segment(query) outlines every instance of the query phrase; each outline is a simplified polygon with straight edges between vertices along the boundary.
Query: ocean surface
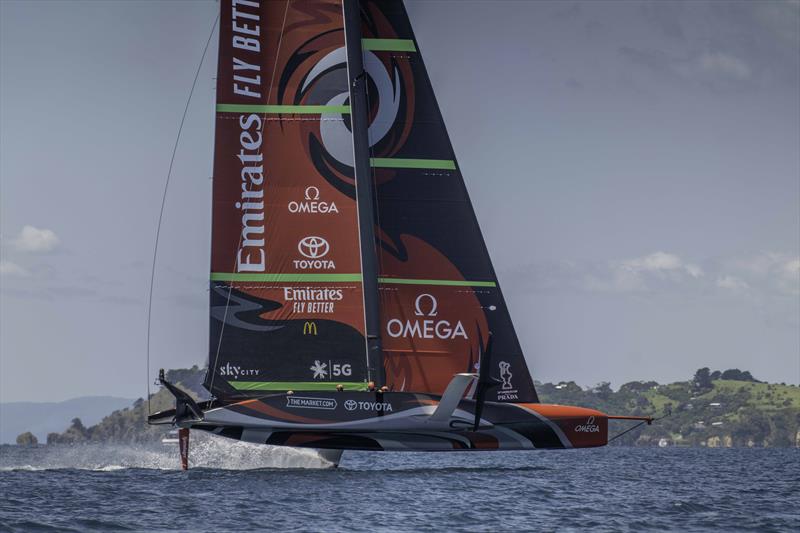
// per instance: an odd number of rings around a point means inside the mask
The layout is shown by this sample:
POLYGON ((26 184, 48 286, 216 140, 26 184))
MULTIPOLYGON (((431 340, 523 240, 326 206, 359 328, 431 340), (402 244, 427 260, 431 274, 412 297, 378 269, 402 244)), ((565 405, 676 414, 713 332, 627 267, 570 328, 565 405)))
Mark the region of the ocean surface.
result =
POLYGON ((0 446, 0 531, 473 531, 545 531, 562 530, 625 531, 798 531, 800 527, 800 449, 716 449, 611 447, 589 450, 510 452, 399 453, 346 452, 339 467, 332 468, 311 451, 256 446, 214 438, 193 441, 190 471, 181 472, 175 444, 144 447, 91 446, 22 448, 14 446, 0 446))

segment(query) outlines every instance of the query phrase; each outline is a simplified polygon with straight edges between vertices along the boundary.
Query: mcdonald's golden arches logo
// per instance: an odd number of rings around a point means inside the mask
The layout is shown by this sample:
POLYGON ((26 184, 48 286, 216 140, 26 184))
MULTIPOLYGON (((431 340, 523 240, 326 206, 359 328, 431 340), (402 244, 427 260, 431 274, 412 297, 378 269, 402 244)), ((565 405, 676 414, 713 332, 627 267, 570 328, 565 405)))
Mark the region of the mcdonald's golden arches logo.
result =
POLYGON ((318 332, 316 323, 308 321, 304 323, 303 330, 303 335, 312 335, 316 336, 318 332))

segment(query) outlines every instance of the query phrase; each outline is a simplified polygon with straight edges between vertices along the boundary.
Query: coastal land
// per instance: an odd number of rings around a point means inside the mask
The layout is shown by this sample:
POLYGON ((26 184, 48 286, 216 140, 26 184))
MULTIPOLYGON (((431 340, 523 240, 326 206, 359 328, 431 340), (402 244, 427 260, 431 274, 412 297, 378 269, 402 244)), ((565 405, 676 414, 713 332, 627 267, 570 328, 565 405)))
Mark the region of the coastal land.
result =
MULTIPOLYGON (((800 447, 800 387, 790 384, 764 383, 754 378, 749 372, 736 369, 717 371, 702 367, 690 380, 665 384, 649 381, 635 381, 623 384, 616 391, 606 382, 590 388, 581 387, 574 382, 535 383, 541 402, 589 407, 611 414, 624 415, 649 415, 659 419, 652 425, 630 431, 613 440, 612 445, 656 446, 750 447, 800 447)), ((114 410, 96 424, 87 426, 77 417, 63 432, 49 432, 46 444, 117 443, 144 443, 159 441, 165 434, 164 427, 147 425, 148 402, 140 397, 128 407, 114 410)), ((190 369, 170 370, 166 377, 199 399, 206 399, 209 395, 201 385, 206 370, 194 366, 190 369)), ((173 398, 165 389, 151 395, 149 410, 153 412, 173 406, 173 398)), ((631 423, 612 421, 609 430, 610 439, 631 427, 631 423)), ((22 433, 17 440, 18 444, 37 444, 37 439, 31 434, 22 433)))

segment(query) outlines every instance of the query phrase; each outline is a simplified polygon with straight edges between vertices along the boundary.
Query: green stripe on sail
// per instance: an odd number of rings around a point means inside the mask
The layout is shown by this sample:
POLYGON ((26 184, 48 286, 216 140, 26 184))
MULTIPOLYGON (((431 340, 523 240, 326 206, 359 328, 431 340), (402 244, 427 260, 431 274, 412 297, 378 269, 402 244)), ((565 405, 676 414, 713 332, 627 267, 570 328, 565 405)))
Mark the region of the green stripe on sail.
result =
POLYGON ((336 386, 341 384, 345 390, 356 391, 362 391, 367 389, 367 384, 362 382, 266 382, 244 381, 228 381, 228 384, 238 391, 325 391, 336 390, 336 386))
POLYGON ((331 113, 350 114, 350 105, 272 105, 238 104, 217 104, 216 109, 217 112, 247 113, 274 114, 316 114, 331 113))
POLYGON ((427 159, 391 158, 370 158, 371 167, 382 168, 403 168, 426 169, 452 170, 456 170, 455 161, 451 160, 427 159))
POLYGON ((234 273, 212 272, 210 276, 211 281, 253 282, 362 282, 362 275, 358 273, 350 274, 343 273, 339 274, 312 274, 276 273, 234 273))
POLYGON ((362 47, 364 50, 379 51, 397 51, 416 52, 417 50, 412 39, 389 39, 367 38, 362 38, 362 47))
POLYGON ((393 278, 379 277, 378 279, 379 283, 388 284, 426 285, 451 286, 491 287, 495 287, 497 286, 496 282, 490 281, 447 280, 425 279, 415 279, 393 278))

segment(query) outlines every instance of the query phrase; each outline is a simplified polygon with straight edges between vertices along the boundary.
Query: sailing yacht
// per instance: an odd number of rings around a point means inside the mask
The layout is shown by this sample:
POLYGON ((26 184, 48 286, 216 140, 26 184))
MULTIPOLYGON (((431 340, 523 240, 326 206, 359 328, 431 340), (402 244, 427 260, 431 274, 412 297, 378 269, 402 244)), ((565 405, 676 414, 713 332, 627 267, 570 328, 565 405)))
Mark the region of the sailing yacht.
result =
POLYGON ((187 440, 190 428, 248 442, 329 450, 334 458, 343 450, 418 450, 422 451, 558 449, 603 446, 608 442, 608 420, 613 417, 592 409, 540 403, 476 217, 404 5, 401 0, 221 0, 213 187, 213 216, 210 283, 210 338, 206 387, 214 398, 200 404, 161 375, 161 383, 176 396, 176 408, 150 415, 150 423, 178 426, 187 440))

